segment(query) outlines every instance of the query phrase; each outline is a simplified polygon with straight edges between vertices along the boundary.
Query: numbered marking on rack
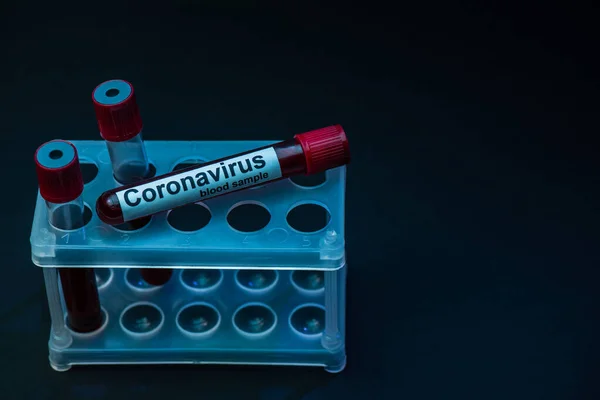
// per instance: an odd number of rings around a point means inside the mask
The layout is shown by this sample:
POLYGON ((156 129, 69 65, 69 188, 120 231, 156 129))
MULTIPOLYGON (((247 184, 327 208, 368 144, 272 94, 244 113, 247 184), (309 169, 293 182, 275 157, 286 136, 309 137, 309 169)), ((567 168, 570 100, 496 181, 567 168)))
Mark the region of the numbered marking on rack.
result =
POLYGON ((303 236, 302 245, 302 247, 310 247, 311 245, 311 241, 308 236, 303 236))
POLYGON ((61 235, 61 240, 62 238, 67 245, 69 243, 70 235, 71 234, 67 233, 62 236, 61 235))
POLYGON ((123 234, 121 235, 122 243, 126 243, 129 240, 130 236, 129 234, 123 234))
POLYGON ((190 246, 191 244, 191 240, 190 236, 186 236, 182 244, 182 246, 190 246))

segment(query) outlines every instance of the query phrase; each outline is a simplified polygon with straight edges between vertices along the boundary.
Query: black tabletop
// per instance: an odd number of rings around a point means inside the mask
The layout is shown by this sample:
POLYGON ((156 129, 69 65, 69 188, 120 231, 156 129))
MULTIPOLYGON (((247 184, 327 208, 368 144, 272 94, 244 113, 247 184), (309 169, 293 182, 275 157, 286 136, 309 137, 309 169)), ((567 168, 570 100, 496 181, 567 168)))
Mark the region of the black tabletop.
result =
POLYGON ((375 4, 325 6, 319 2, 288 2, 261 8, 246 2, 139 2, 63 3, 23 1, 1 4, 0 138, 2 147, 4 241, 0 293, 1 399, 122 399, 143 398, 262 399, 564 399, 597 398, 600 351, 598 244, 598 151, 596 111, 598 86, 592 14, 583 9, 534 6, 431 4, 382 6, 375 4), (147 140, 286 139, 297 133, 337 123, 347 130, 353 158, 348 170, 346 229, 348 265, 347 338, 348 366, 341 374, 331 375, 318 368, 173 366, 78 367, 61 374, 48 367, 47 346, 50 323, 41 270, 31 264, 28 239, 37 187, 32 156, 37 146, 50 139, 99 139, 90 93, 99 82, 115 78, 130 80, 136 88, 147 140))

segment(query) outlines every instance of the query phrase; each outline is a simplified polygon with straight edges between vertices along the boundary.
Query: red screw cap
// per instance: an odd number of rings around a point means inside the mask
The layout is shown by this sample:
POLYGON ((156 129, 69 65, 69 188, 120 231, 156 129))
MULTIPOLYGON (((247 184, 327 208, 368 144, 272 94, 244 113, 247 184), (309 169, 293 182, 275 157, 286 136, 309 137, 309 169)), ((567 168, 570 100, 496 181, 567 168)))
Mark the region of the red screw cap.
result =
POLYGON ((350 163, 349 145, 343 128, 339 125, 335 125, 328 127, 319 129, 296 135, 295 138, 301 145, 304 152, 306 163, 306 174, 312 174, 320 172, 343 165, 350 163))
POLYGON ((129 82, 122 80, 109 80, 98 85, 93 91, 92 96, 96 115, 101 137, 107 141, 116 142, 126 141, 136 136, 141 132, 143 125, 137 104, 133 87, 129 82))
POLYGON ((34 158, 40 191, 41 196, 46 200, 53 203, 64 203, 72 201, 78 198, 83 191, 84 185, 76 149, 70 142, 59 140, 54 140, 41 145, 35 152, 34 158))

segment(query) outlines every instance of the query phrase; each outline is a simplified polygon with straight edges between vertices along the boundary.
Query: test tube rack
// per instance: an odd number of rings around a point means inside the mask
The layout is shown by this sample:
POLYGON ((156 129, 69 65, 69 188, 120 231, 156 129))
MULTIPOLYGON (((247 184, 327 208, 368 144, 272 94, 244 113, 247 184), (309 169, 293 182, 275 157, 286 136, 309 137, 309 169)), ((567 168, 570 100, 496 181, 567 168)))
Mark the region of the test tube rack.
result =
MULTIPOLYGON (((30 240, 33 263, 43 269, 51 319, 49 346, 50 365, 57 371, 65 371, 78 364, 229 364, 321 366, 330 372, 340 372, 345 367, 345 303, 346 267, 344 234, 345 166, 328 170, 317 184, 287 179, 223 196, 155 215, 143 226, 108 226, 95 215, 94 204, 101 193, 118 185, 113 176, 108 153, 104 141, 71 141, 78 150, 82 170, 98 170, 94 177, 84 173, 85 226, 77 230, 61 230, 49 224, 44 200, 38 193, 30 240), (104 324, 96 331, 83 334, 69 330, 57 268, 95 268, 104 324), (171 279, 163 286, 152 286, 140 278, 140 268, 168 268, 174 270, 171 279)), ((157 176, 190 164, 208 161, 275 143, 264 141, 145 141, 146 151, 157 176)))

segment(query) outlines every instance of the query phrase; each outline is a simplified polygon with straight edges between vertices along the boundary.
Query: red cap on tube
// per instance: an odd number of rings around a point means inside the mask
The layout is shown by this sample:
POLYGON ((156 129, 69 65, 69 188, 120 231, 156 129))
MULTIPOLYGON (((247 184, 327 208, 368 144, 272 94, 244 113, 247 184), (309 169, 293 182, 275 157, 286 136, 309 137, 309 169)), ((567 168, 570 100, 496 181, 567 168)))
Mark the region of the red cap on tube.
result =
POLYGON ((329 127, 323 128, 300 134, 295 135, 295 139, 299 142, 303 149, 306 162, 306 174, 311 174, 320 172, 349 163, 350 159, 349 145, 343 128, 339 125, 335 125, 329 127))
POLYGON ((102 83, 95 88, 92 94, 92 98, 94 106, 101 137, 107 141, 116 142, 126 141, 136 136, 141 132, 143 125, 136 99, 133 86, 129 82, 122 80, 111 80, 102 83))
POLYGON ((41 145, 35 152, 34 158, 40 191, 41 196, 46 200, 53 203, 65 203, 77 199, 83 191, 84 185, 76 149, 70 142, 59 140, 54 140, 41 145))

